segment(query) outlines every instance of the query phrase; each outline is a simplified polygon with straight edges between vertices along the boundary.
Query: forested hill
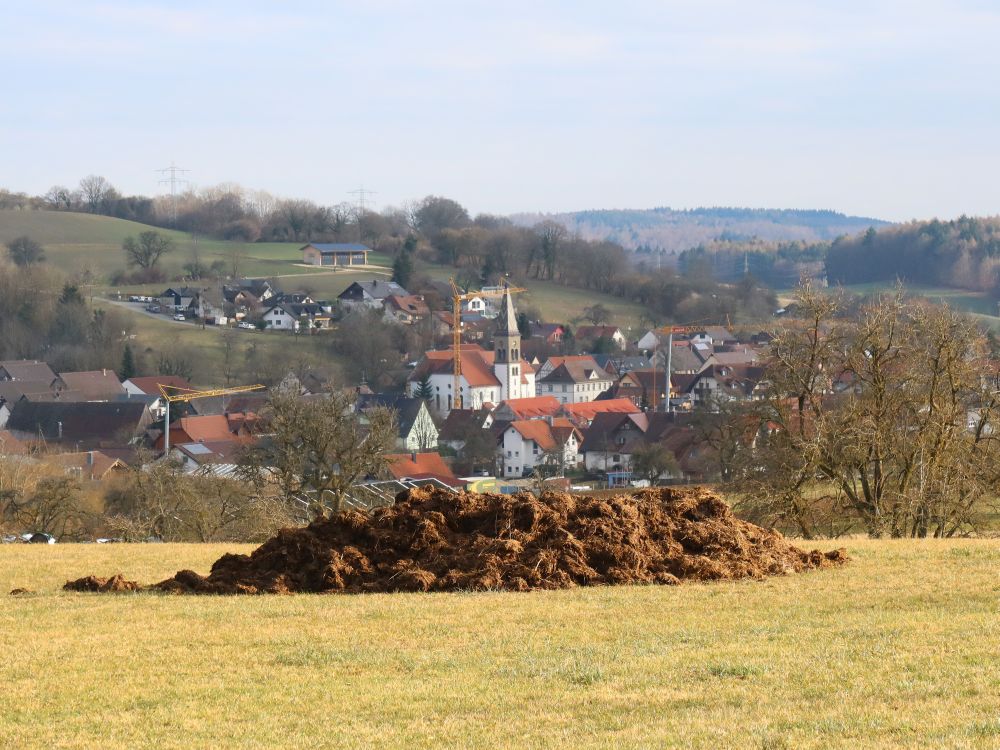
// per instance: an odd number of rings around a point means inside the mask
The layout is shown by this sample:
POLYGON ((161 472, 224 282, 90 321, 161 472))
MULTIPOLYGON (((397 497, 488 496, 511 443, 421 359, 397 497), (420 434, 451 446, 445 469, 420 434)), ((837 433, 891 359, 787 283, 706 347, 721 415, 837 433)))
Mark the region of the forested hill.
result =
POLYGON ((951 221, 912 222, 837 240, 828 249, 826 261, 827 276, 830 283, 852 284, 900 280, 912 283, 954 287, 979 291, 992 291, 1000 287, 1000 217, 973 218, 964 217, 951 221))
POLYGON ((741 241, 755 239, 767 241, 828 241, 840 236, 862 233, 870 227, 883 227, 889 223, 875 218, 851 216, 828 210, 762 209, 717 207, 679 210, 663 207, 643 210, 593 210, 554 214, 527 213, 510 216, 515 223, 530 226, 546 220, 556 221, 586 239, 610 239, 630 249, 647 247, 679 252, 712 241, 741 241))

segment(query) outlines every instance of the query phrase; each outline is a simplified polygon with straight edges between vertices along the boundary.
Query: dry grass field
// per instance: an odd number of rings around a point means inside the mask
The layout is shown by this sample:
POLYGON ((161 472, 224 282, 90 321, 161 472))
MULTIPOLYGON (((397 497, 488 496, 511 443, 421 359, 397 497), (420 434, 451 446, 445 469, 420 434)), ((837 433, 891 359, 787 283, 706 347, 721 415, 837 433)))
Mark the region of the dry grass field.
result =
POLYGON ((846 543, 854 561, 844 568, 758 582, 583 589, 560 592, 235 598, 70 594, 59 591, 64 580, 93 572, 156 581, 185 566, 203 572, 229 545, 73 545, 0 547, 0 588, 28 587, 38 593, 1 599, 0 618, 3 688, 0 692, 0 736, 5 747, 297 747, 419 747, 952 748, 996 748, 1000 741, 1000 541, 884 541, 852 540, 846 543))

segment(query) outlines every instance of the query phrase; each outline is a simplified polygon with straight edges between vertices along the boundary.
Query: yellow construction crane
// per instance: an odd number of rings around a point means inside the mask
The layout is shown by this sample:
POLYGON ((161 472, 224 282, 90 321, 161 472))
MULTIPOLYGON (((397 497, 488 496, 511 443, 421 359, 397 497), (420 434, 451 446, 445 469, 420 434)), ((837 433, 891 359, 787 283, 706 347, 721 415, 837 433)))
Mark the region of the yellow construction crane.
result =
POLYGON ((516 287, 504 286, 497 290, 490 290, 462 293, 455 281, 452 277, 450 283, 452 288, 453 314, 453 396, 452 407, 460 410, 463 406, 460 381, 461 373, 461 310, 462 302, 478 297, 501 297, 506 293, 518 293, 527 291, 527 289, 516 287))
POLYGON ((169 454, 170 407, 172 402, 188 402, 202 398, 235 394, 264 389, 264 385, 256 385, 236 386, 227 388, 204 390, 188 389, 182 387, 158 384, 160 392, 166 402, 166 407, 164 421, 164 458, 169 454))

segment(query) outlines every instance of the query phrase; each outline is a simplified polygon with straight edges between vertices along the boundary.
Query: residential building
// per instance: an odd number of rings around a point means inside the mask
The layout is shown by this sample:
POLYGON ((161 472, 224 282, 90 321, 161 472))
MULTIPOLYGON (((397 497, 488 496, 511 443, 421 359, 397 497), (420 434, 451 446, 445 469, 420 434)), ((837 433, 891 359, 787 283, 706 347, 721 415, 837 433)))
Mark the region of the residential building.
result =
POLYGON ((409 296, 408 292, 401 286, 395 282, 389 280, 376 278, 366 281, 358 281, 353 283, 339 295, 338 299, 342 305, 349 308, 361 305, 377 309, 382 307, 385 299, 390 296, 409 296))
POLYGON ((615 413, 620 414, 627 414, 639 412, 639 408, 628 398, 612 398, 608 399, 598 399, 593 401, 562 405, 560 409, 560 415, 566 417, 579 427, 583 428, 589 425, 595 418, 599 414, 615 413))
POLYGON ((618 326, 606 325, 586 325, 578 327, 574 333, 575 338, 579 341, 586 341, 595 342, 602 339, 606 339, 610 341, 619 349, 623 351, 627 348, 628 342, 624 334, 618 326))
POLYGON ((537 395, 553 395, 563 404, 592 401, 611 388, 613 381, 610 375, 598 366, 592 357, 565 357, 563 361, 535 382, 537 395))
POLYGON ((114 371, 106 369, 101 370, 76 372, 65 372, 60 374, 60 378, 68 390, 74 391, 80 394, 80 400, 89 401, 112 401, 127 393, 114 371))
POLYGON ((8 361, 0 361, 0 382, 9 381, 22 381, 47 384, 47 388, 51 390, 57 390, 61 385, 55 372, 44 362, 36 360, 10 360, 8 361))
POLYGON ((190 474, 207 474, 223 477, 230 477, 237 473, 242 453, 246 447, 245 443, 228 440, 216 441, 209 440, 204 442, 182 443, 177 445, 171 444, 170 459, 179 462, 183 471, 190 474))
POLYGON ((567 468, 576 464, 576 458, 582 438, 580 431, 566 418, 549 419, 513 420, 503 432, 501 447, 501 472, 504 477, 517 477, 526 476, 543 467, 550 471, 561 473, 567 468))
POLYGON ((425 402, 418 398, 397 394, 373 394, 369 395, 359 395, 355 407, 356 412, 364 417, 365 413, 376 406, 395 410, 398 431, 397 446, 400 450, 413 451, 426 451, 438 448, 439 432, 425 402))
POLYGON ((281 302, 267 308, 261 319, 270 330, 287 330, 295 332, 307 332, 330 329, 332 325, 331 313, 320 305, 315 303, 311 304, 305 303, 301 304, 281 302))
POLYGON ((152 422, 152 416, 143 402, 31 402, 22 400, 16 404, 9 417, 6 428, 20 437, 30 439, 37 438, 49 442, 79 445, 81 449, 128 445, 136 437, 143 434, 152 422))
POLYGON ((387 319, 400 323, 410 325, 430 315, 430 310, 422 298, 416 295, 390 295, 384 299, 383 304, 387 319))
POLYGON ((355 243, 309 243, 301 248, 304 264, 320 266, 351 266, 368 264, 368 253, 372 251, 366 245, 355 243))
POLYGON ((511 421, 516 420, 537 419, 556 416, 561 407, 561 402, 555 396, 536 396, 517 399, 509 399, 502 402, 495 408, 492 414, 494 419, 511 421))

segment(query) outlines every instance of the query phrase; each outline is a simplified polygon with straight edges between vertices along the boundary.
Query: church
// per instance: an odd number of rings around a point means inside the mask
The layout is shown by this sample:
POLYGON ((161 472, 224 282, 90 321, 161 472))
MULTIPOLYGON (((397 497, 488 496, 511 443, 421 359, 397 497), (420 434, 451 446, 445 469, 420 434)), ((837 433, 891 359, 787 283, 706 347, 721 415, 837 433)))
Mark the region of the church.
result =
MULTIPOLYGON (((521 337, 517 325, 513 299, 508 291, 502 296, 493 336, 493 351, 488 351, 475 344, 461 344, 460 352, 459 394, 463 408, 480 409, 487 405, 496 405, 505 400, 535 396, 535 373, 531 365, 521 358, 521 337)), ((454 349, 449 349, 428 351, 408 378, 407 391, 410 396, 418 396, 422 383, 427 382, 430 387, 430 407, 443 416, 456 406, 454 394, 454 349)))

